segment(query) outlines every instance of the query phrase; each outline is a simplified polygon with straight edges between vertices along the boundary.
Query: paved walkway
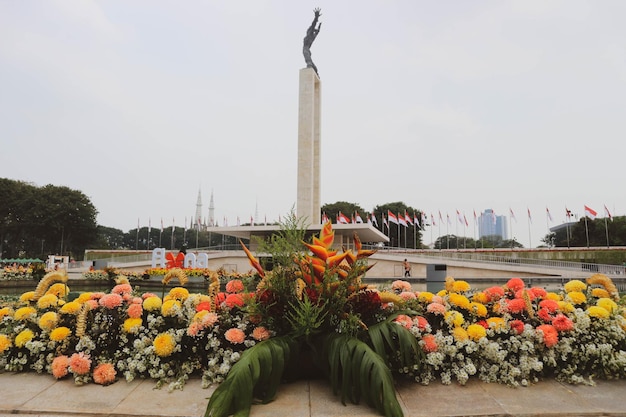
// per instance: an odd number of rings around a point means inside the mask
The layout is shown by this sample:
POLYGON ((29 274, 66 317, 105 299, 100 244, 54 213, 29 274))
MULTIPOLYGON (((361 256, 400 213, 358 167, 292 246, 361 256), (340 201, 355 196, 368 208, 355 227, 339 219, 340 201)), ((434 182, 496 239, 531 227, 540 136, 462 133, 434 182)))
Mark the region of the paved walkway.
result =
MULTIPOLYGON (((128 383, 121 381, 106 387, 93 384, 77 386, 70 380, 55 381, 51 376, 32 373, 0 373, 0 417, 19 415, 50 417, 113 417, 199 417, 203 416, 212 389, 202 389, 199 378, 188 381, 183 391, 156 390, 154 380, 141 380, 128 383)), ((425 386, 403 382, 398 388, 398 395, 406 417, 469 416, 622 416, 626 417, 626 380, 599 381, 595 387, 570 385, 551 381, 542 382, 528 388, 513 388, 496 384, 486 384, 475 380, 464 386, 455 385, 445 386, 438 383, 425 386)), ((313 380, 281 385, 274 403, 252 406, 251 417, 267 416, 278 417, 320 417, 343 416, 373 417, 379 414, 364 405, 342 405, 340 399, 334 396, 324 380, 313 380)))

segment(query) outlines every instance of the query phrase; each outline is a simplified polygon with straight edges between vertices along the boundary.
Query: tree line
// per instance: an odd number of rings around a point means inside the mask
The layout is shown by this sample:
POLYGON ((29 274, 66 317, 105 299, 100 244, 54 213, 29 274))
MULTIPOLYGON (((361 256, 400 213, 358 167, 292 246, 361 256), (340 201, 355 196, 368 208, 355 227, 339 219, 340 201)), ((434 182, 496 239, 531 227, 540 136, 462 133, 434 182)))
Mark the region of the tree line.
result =
MULTIPOLYGON (((187 247, 213 247, 235 245, 239 242, 235 237, 223 235, 207 230, 184 229, 180 227, 169 227, 164 229, 143 227, 125 232, 120 229, 97 224, 96 217, 98 212, 88 197, 80 191, 63 186, 47 185, 41 187, 22 181, 0 178, 0 258, 46 258, 49 254, 68 255, 76 260, 83 260, 85 249, 99 249, 118 250, 127 249, 150 250, 156 247, 163 247, 169 250, 183 249, 187 247)), ((420 210, 399 201, 375 206, 372 211, 365 210, 358 204, 341 201, 321 206, 321 211, 335 224, 339 211, 350 219, 358 214, 365 223, 369 218, 375 227, 390 238, 389 247, 423 248, 423 224, 403 226, 391 223, 384 226, 381 213, 408 214, 411 219, 415 217, 421 222, 424 217, 428 226, 429 220, 420 210)), ((607 229, 609 246, 626 246, 626 216, 617 216, 607 223, 602 219, 582 220, 546 235, 542 241, 549 247, 586 247, 588 235, 590 247, 607 246, 607 229)), ((502 240, 499 236, 484 237, 478 240, 452 235, 438 237, 434 244, 435 249, 486 248, 523 247, 518 241, 502 240)))

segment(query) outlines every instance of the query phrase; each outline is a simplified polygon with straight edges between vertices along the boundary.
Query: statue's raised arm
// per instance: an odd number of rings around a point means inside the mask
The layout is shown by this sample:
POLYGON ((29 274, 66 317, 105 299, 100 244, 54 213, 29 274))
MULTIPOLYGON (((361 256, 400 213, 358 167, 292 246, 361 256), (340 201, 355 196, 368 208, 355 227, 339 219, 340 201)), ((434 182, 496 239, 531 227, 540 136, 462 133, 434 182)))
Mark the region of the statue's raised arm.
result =
POLYGON ((319 18, 321 15, 321 9, 317 7, 314 11, 314 18, 311 25, 308 29, 305 37, 303 43, 303 52, 304 58, 308 68, 313 68, 317 74, 318 72, 317 68, 313 62, 311 57, 311 53, 310 49, 314 40, 315 40, 321 28, 321 23, 322 22, 318 23, 319 18))

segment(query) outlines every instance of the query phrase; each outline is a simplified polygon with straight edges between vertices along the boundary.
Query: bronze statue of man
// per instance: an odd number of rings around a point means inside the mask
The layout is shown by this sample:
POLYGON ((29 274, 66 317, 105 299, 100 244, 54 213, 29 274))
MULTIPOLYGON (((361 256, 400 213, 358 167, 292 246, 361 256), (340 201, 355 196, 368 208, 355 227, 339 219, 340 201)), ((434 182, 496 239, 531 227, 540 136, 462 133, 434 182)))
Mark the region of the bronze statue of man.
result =
POLYGON ((317 68, 313 62, 311 57, 311 53, 310 48, 313 42, 316 38, 321 28, 321 21, 318 25, 318 20, 321 15, 321 9, 317 7, 314 11, 315 16, 312 23, 308 29, 305 37, 303 43, 303 52, 304 58, 308 68, 313 68, 315 72, 319 75, 317 68))

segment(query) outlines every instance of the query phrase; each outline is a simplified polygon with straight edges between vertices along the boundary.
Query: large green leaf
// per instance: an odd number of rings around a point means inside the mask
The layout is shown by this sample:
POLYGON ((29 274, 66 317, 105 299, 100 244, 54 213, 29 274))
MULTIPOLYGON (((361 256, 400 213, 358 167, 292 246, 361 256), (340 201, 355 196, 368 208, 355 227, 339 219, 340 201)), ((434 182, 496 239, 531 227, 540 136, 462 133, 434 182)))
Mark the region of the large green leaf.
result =
POLYGON ((403 412, 397 399, 392 374, 386 363, 369 345, 355 337, 343 334, 331 333, 325 337, 323 348, 323 354, 327 361, 331 385, 335 396, 341 391, 341 399, 343 404, 348 399, 357 405, 363 396, 367 403, 387 417, 403 417, 403 412))
POLYGON ((264 404, 274 399, 287 363, 293 353, 297 348, 297 344, 294 339, 288 336, 282 336, 263 341, 244 351, 239 361, 234 364, 227 377, 216 389, 210 399, 204 417, 226 417, 232 415, 236 417, 248 417, 254 399, 260 399, 264 404))
POLYGON ((386 360, 390 366, 394 363, 394 359, 398 361, 398 365, 402 367, 408 367, 419 366, 423 353, 416 338, 410 331, 394 322, 393 323, 394 315, 386 320, 373 325, 368 328, 368 334, 374 351, 386 360))

